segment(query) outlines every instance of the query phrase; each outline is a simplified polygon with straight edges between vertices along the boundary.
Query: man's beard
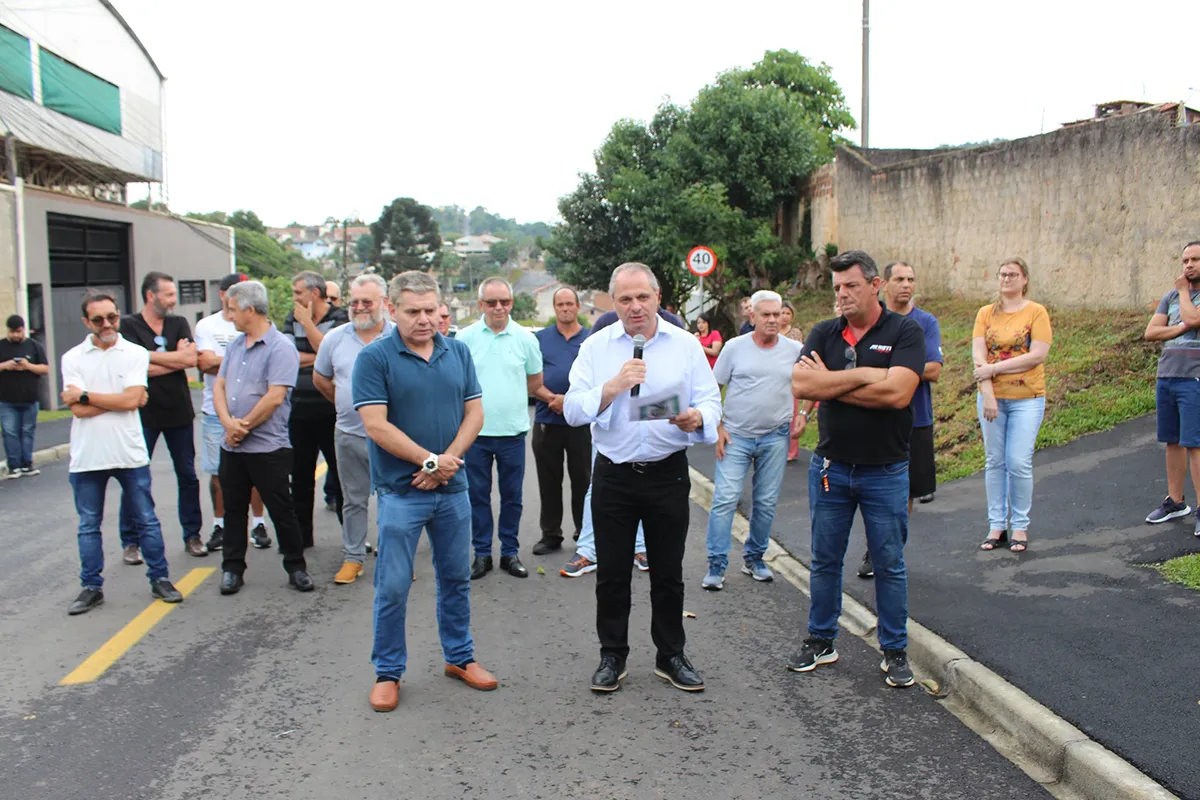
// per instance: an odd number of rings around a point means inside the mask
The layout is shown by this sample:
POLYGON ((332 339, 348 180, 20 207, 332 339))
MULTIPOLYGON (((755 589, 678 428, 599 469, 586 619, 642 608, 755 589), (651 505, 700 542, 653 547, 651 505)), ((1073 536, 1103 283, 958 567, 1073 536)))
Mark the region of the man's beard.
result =
POLYGON ((353 318, 352 323, 355 329, 360 331, 364 330, 368 330, 378 326, 382 323, 383 317, 382 313, 377 315, 372 314, 365 317, 357 315, 353 318))
POLYGON ((162 317, 169 315, 172 309, 167 306, 156 299, 154 299, 151 304, 157 316, 162 317))

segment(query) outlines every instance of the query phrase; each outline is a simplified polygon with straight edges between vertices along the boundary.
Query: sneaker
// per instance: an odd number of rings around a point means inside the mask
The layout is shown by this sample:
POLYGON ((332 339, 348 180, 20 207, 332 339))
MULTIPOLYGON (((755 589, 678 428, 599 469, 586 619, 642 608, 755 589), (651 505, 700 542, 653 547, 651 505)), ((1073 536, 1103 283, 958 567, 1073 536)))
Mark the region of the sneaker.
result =
POLYGON ((40 475, 40 470, 32 467, 25 467, 14 471, 22 477, 30 477, 40 475))
POLYGON ((831 640, 818 639, 810 637, 804 640, 802 647, 788 662, 787 669, 796 672, 806 672, 814 670, 818 665, 835 663, 839 657, 831 640))
POLYGON ((724 570, 716 566, 710 565, 708 572, 702 581, 702 588, 709 591, 719 591, 723 589, 724 570))
POLYGON ((260 549, 265 549, 271 547, 272 541, 268 534, 265 524, 260 523, 251 530, 251 539, 254 547, 260 549))
POLYGON ((123 563, 132 566, 143 564, 143 562, 138 545, 128 545, 123 548, 123 563))
POLYGON ((744 562, 741 570, 743 574, 749 575, 757 581, 764 582, 769 582, 773 581, 773 573, 765 565, 761 558, 756 560, 744 562))
POLYGON ((103 604, 104 598, 102 590, 93 588, 84 588, 77 597, 70 605, 68 609, 68 615, 79 615, 87 612, 99 605, 103 604))
POLYGON ((874 577, 873 565, 869 551, 864 554, 863 559, 857 572, 858 577, 865 579, 869 579, 874 577))
POLYGON ((581 555, 577 554, 559 571, 561 576, 571 578, 578 577, 596 570, 596 563, 581 555))
POLYGON ((207 550, 211 552, 220 551, 223 547, 223 527, 219 526, 214 526, 211 536, 206 546, 207 550))
POLYGON ((633 561, 634 566, 640 571, 644 572, 649 571, 649 563, 645 552, 639 552, 635 554, 633 561))
POLYGON ((884 650, 884 657, 880 664, 880 668, 886 675, 885 682, 890 686, 899 688, 911 686, 915 683, 912 671, 907 661, 905 650, 884 650))
POLYGON ((1163 501, 1161 505, 1149 514, 1145 519, 1146 523, 1156 524, 1183 517, 1190 513, 1192 509, 1184 502, 1177 503, 1168 496, 1163 501))
POLYGON ((371 554, 375 552, 375 549, 371 542, 367 541, 364 544, 366 554, 371 554))
POLYGON ((166 603, 173 604, 183 602, 183 594, 166 578, 162 578, 151 582, 151 594, 166 603))
POLYGON ((1200 508, 1198 508, 1195 515, 1196 517, 1196 522, 1194 530, 1194 535, 1200 538, 1200 508))

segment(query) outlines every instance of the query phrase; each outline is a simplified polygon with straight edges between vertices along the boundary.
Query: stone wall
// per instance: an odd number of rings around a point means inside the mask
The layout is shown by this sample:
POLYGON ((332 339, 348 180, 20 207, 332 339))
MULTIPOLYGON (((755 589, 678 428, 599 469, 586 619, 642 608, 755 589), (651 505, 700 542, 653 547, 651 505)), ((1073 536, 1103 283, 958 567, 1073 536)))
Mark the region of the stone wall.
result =
POLYGON ((1104 307, 1148 306, 1172 286, 1184 242, 1200 238, 1200 125, 1177 127, 1171 117, 1156 113, 1139 113, 1009 142, 961 150, 903 151, 898 161, 887 153, 840 148, 834 168, 815 174, 810 189, 814 250, 833 240, 842 249, 866 249, 880 264, 899 259, 914 263, 924 292, 985 299, 996 291, 995 274, 1002 258, 1020 255, 1031 265, 1031 298, 1061 306, 1104 307))

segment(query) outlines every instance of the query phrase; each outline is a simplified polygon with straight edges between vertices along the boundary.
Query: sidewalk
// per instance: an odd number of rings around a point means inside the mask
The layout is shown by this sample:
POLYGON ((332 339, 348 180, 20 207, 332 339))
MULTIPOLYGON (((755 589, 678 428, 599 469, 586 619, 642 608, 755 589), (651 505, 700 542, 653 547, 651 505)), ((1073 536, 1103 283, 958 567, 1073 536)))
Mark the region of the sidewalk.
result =
MULTIPOLYGON (((987 531, 982 474, 941 486, 935 501, 914 511, 907 550, 910 616, 926 625, 1182 797, 1200 797, 1200 763, 1194 755, 1200 733, 1194 671, 1195 611, 1200 608, 1200 595, 1184 587, 1166 584, 1154 571, 1137 566, 1200 550, 1200 542, 1192 536, 1193 518, 1151 527, 1142 520, 1166 493, 1162 449, 1154 440, 1154 418, 1143 418, 1035 456, 1035 491, 1030 551, 1019 557, 1006 550, 988 553, 977 549, 987 531)), ((808 454, 803 452, 786 474, 772 536, 801 561, 810 563, 807 481, 808 454)), ((874 585, 855 576, 865 545, 858 517, 845 569, 845 592, 874 608, 874 585)), ((712 448, 691 448, 690 465, 712 477, 712 448)), ((750 512, 748 481, 741 511, 750 512)))

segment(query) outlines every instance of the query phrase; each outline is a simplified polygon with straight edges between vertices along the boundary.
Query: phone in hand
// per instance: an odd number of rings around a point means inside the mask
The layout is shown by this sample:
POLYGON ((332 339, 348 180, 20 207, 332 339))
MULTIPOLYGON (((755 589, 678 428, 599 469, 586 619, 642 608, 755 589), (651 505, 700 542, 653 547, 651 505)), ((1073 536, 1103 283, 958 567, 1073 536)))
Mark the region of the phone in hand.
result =
POLYGON ((24 357, 16 356, 12 359, 15 362, 23 362, 26 360, 24 357))

